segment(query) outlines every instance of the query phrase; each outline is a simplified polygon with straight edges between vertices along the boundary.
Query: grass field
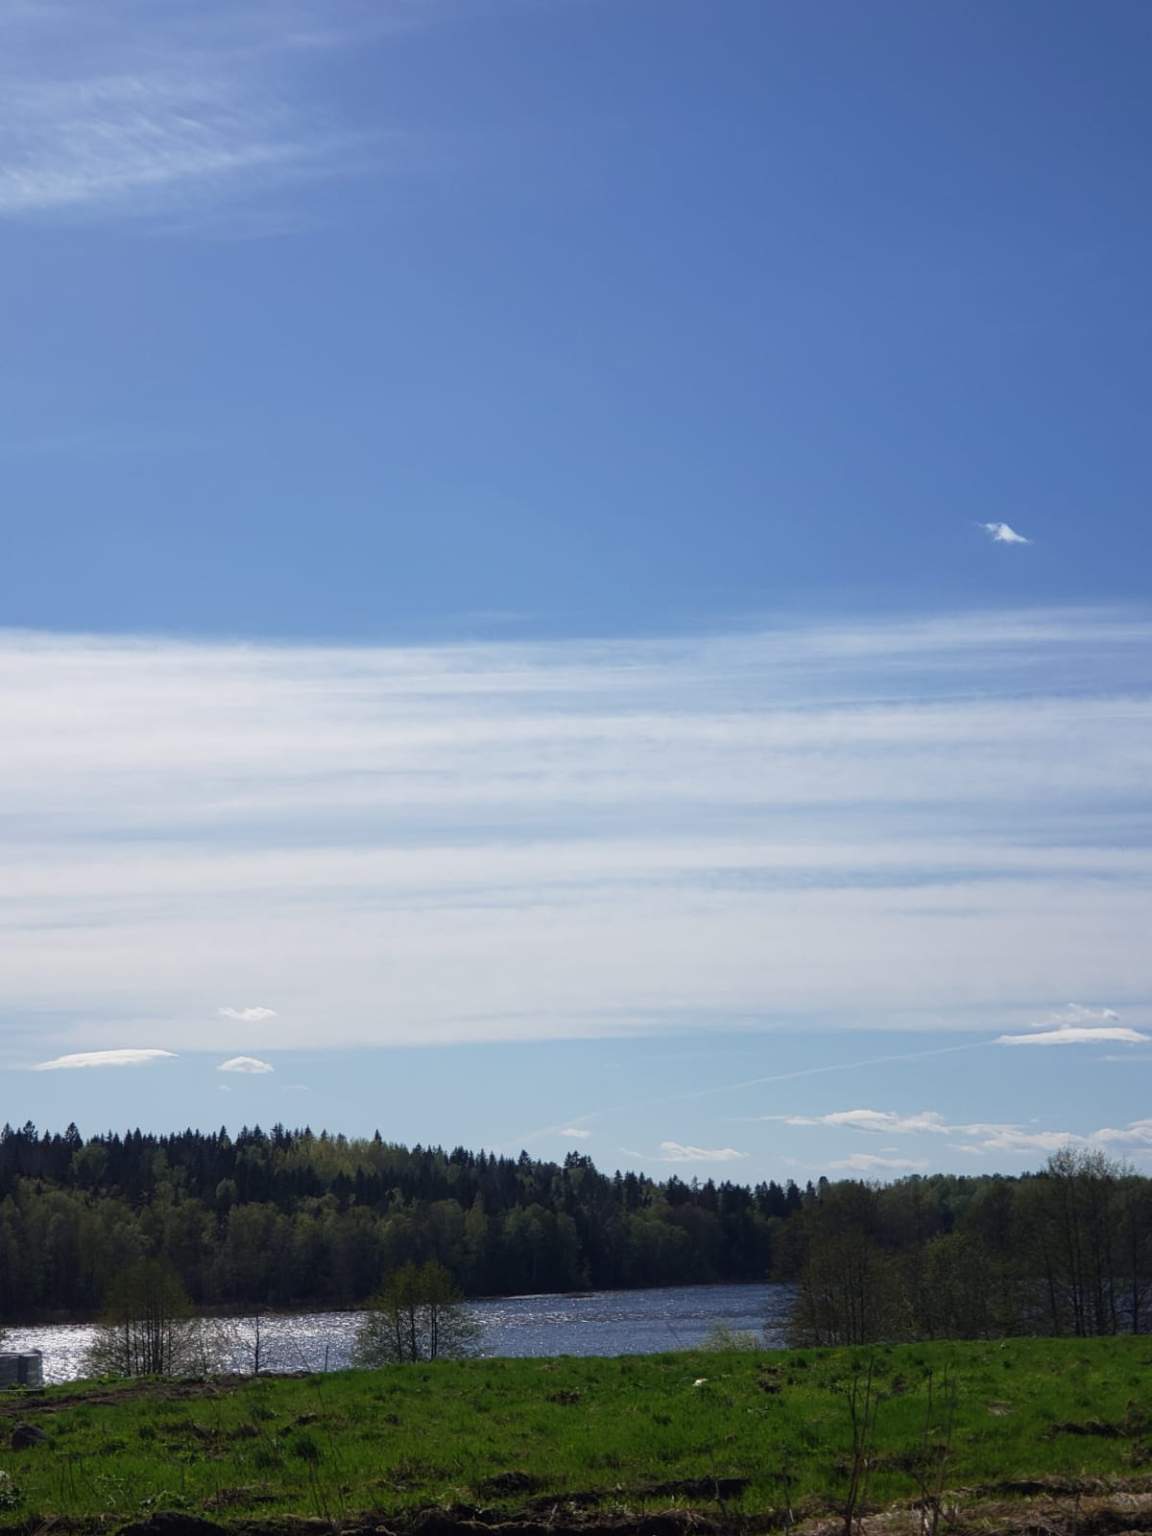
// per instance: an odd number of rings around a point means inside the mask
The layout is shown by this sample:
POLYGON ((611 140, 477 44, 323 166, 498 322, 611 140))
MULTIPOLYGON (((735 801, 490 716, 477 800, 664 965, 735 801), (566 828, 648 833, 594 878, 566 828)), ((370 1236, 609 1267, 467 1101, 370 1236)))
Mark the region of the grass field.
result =
MULTIPOLYGON (((585 1520, 678 1506, 723 1513, 733 1526, 750 1516, 797 1517, 841 1505, 850 1472, 852 1439, 844 1386, 865 1352, 677 1353, 612 1359, 489 1360, 308 1376, 179 1383, 83 1384, 0 1397, 0 1523, 34 1528, 41 1518, 115 1526, 160 1509, 187 1511, 236 1525, 287 1513, 349 1524, 365 1515, 401 1523, 415 1510, 436 1506, 491 1521, 563 1508, 585 1520), (36 1425, 47 1438, 21 1451, 8 1446, 16 1424, 36 1425)), ((894 1346, 872 1352, 879 1393, 868 1500, 873 1507, 917 1496, 916 1460, 946 1461, 945 1482, 969 1499, 1027 1491, 1028 1482, 1131 1485, 1152 1471, 1152 1340, 1123 1339, 894 1346), (937 1399, 946 1374, 956 1384, 955 1428, 927 1415, 929 1372, 937 1399)))

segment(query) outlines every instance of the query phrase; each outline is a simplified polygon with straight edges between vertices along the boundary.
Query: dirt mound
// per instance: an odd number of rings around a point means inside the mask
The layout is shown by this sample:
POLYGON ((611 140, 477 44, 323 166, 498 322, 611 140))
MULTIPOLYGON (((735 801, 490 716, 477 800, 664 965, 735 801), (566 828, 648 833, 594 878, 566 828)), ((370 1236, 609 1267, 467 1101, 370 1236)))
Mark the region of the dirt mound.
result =
POLYGON ((6 1402, 0 1394, 0 1418, 23 1417, 31 1414, 54 1413, 84 1405, 116 1406, 143 1397, 158 1403, 191 1399, 221 1397, 252 1383, 254 1377, 241 1375, 228 1375, 210 1378, 191 1378, 162 1381, 148 1379, 113 1388, 91 1384, 68 1392, 25 1391, 6 1402))

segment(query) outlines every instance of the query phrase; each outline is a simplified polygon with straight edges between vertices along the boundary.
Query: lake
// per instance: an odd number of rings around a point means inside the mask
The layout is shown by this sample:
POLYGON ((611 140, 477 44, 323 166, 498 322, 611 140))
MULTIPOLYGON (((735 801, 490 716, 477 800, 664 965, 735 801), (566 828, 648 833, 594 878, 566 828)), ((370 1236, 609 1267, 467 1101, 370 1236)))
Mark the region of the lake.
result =
MULTIPOLYGON (((558 1355, 607 1356, 693 1348, 716 1326, 761 1334, 770 1347, 782 1347, 793 1294, 789 1286, 764 1284, 679 1287, 571 1295, 522 1296, 469 1302, 468 1309, 482 1326, 481 1353, 490 1356, 524 1357, 558 1355)), ((317 1312, 266 1317, 262 1323, 262 1351, 267 1371, 340 1369, 348 1365, 360 1314, 353 1312, 317 1312)), ((4 1349, 43 1352, 45 1380, 56 1382, 79 1378, 93 1329, 87 1323, 7 1329, 4 1349)), ((239 1336, 232 1344, 232 1369, 251 1369, 251 1348, 239 1336)))

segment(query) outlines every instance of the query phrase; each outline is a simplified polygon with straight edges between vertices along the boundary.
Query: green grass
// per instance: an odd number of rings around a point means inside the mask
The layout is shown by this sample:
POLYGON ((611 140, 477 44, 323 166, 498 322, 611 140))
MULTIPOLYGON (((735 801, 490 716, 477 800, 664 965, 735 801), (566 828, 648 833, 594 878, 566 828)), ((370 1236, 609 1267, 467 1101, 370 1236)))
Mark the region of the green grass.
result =
MULTIPOLYGON (((845 1485, 851 1434, 840 1382, 866 1351, 812 1351, 759 1353, 690 1353, 609 1359, 491 1360, 217 1384, 73 1385, 0 1401, 0 1526, 50 1516, 121 1521, 161 1507, 216 1514, 223 1520, 289 1513, 336 1519, 371 1510, 384 1516, 431 1504, 476 1506, 506 1513, 534 1499, 599 1492, 607 1509, 686 1503, 707 1509, 708 1499, 652 1487, 701 1477, 751 1477, 751 1484, 731 1508, 747 1513, 836 1502, 845 1485), (19 1421, 43 1427, 48 1441, 22 1452, 8 1449, 10 1430, 19 1421), (519 1472, 518 1487, 487 1487, 489 1478, 519 1472)), ((907 1460, 924 1438, 926 1374, 950 1371, 958 1386, 959 1408, 947 1478, 949 1487, 992 1485, 1032 1479, 1129 1479, 1152 1471, 1152 1340, 1124 1339, 895 1346, 873 1351, 880 1390, 873 1503, 914 1497, 918 1490, 907 1460)))

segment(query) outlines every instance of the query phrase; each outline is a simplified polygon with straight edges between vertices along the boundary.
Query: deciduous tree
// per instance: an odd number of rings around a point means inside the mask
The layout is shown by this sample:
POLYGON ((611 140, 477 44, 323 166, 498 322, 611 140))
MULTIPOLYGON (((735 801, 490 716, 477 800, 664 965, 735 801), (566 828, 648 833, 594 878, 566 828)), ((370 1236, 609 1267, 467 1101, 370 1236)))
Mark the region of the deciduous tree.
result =
POLYGON ((458 1358, 475 1352, 481 1329, 462 1304, 460 1295, 448 1271, 439 1262, 431 1261, 419 1266, 408 1263, 393 1273, 370 1306, 357 1335, 354 1357, 359 1365, 374 1366, 458 1358))
POLYGON ((191 1313, 188 1298, 174 1269, 162 1259, 148 1259, 132 1267, 117 1281, 110 1292, 104 1321, 98 1326, 85 1363, 92 1375, 139 1376, 173 1376, 206 1370, 214 1363, 210 1335, 191 1313))

